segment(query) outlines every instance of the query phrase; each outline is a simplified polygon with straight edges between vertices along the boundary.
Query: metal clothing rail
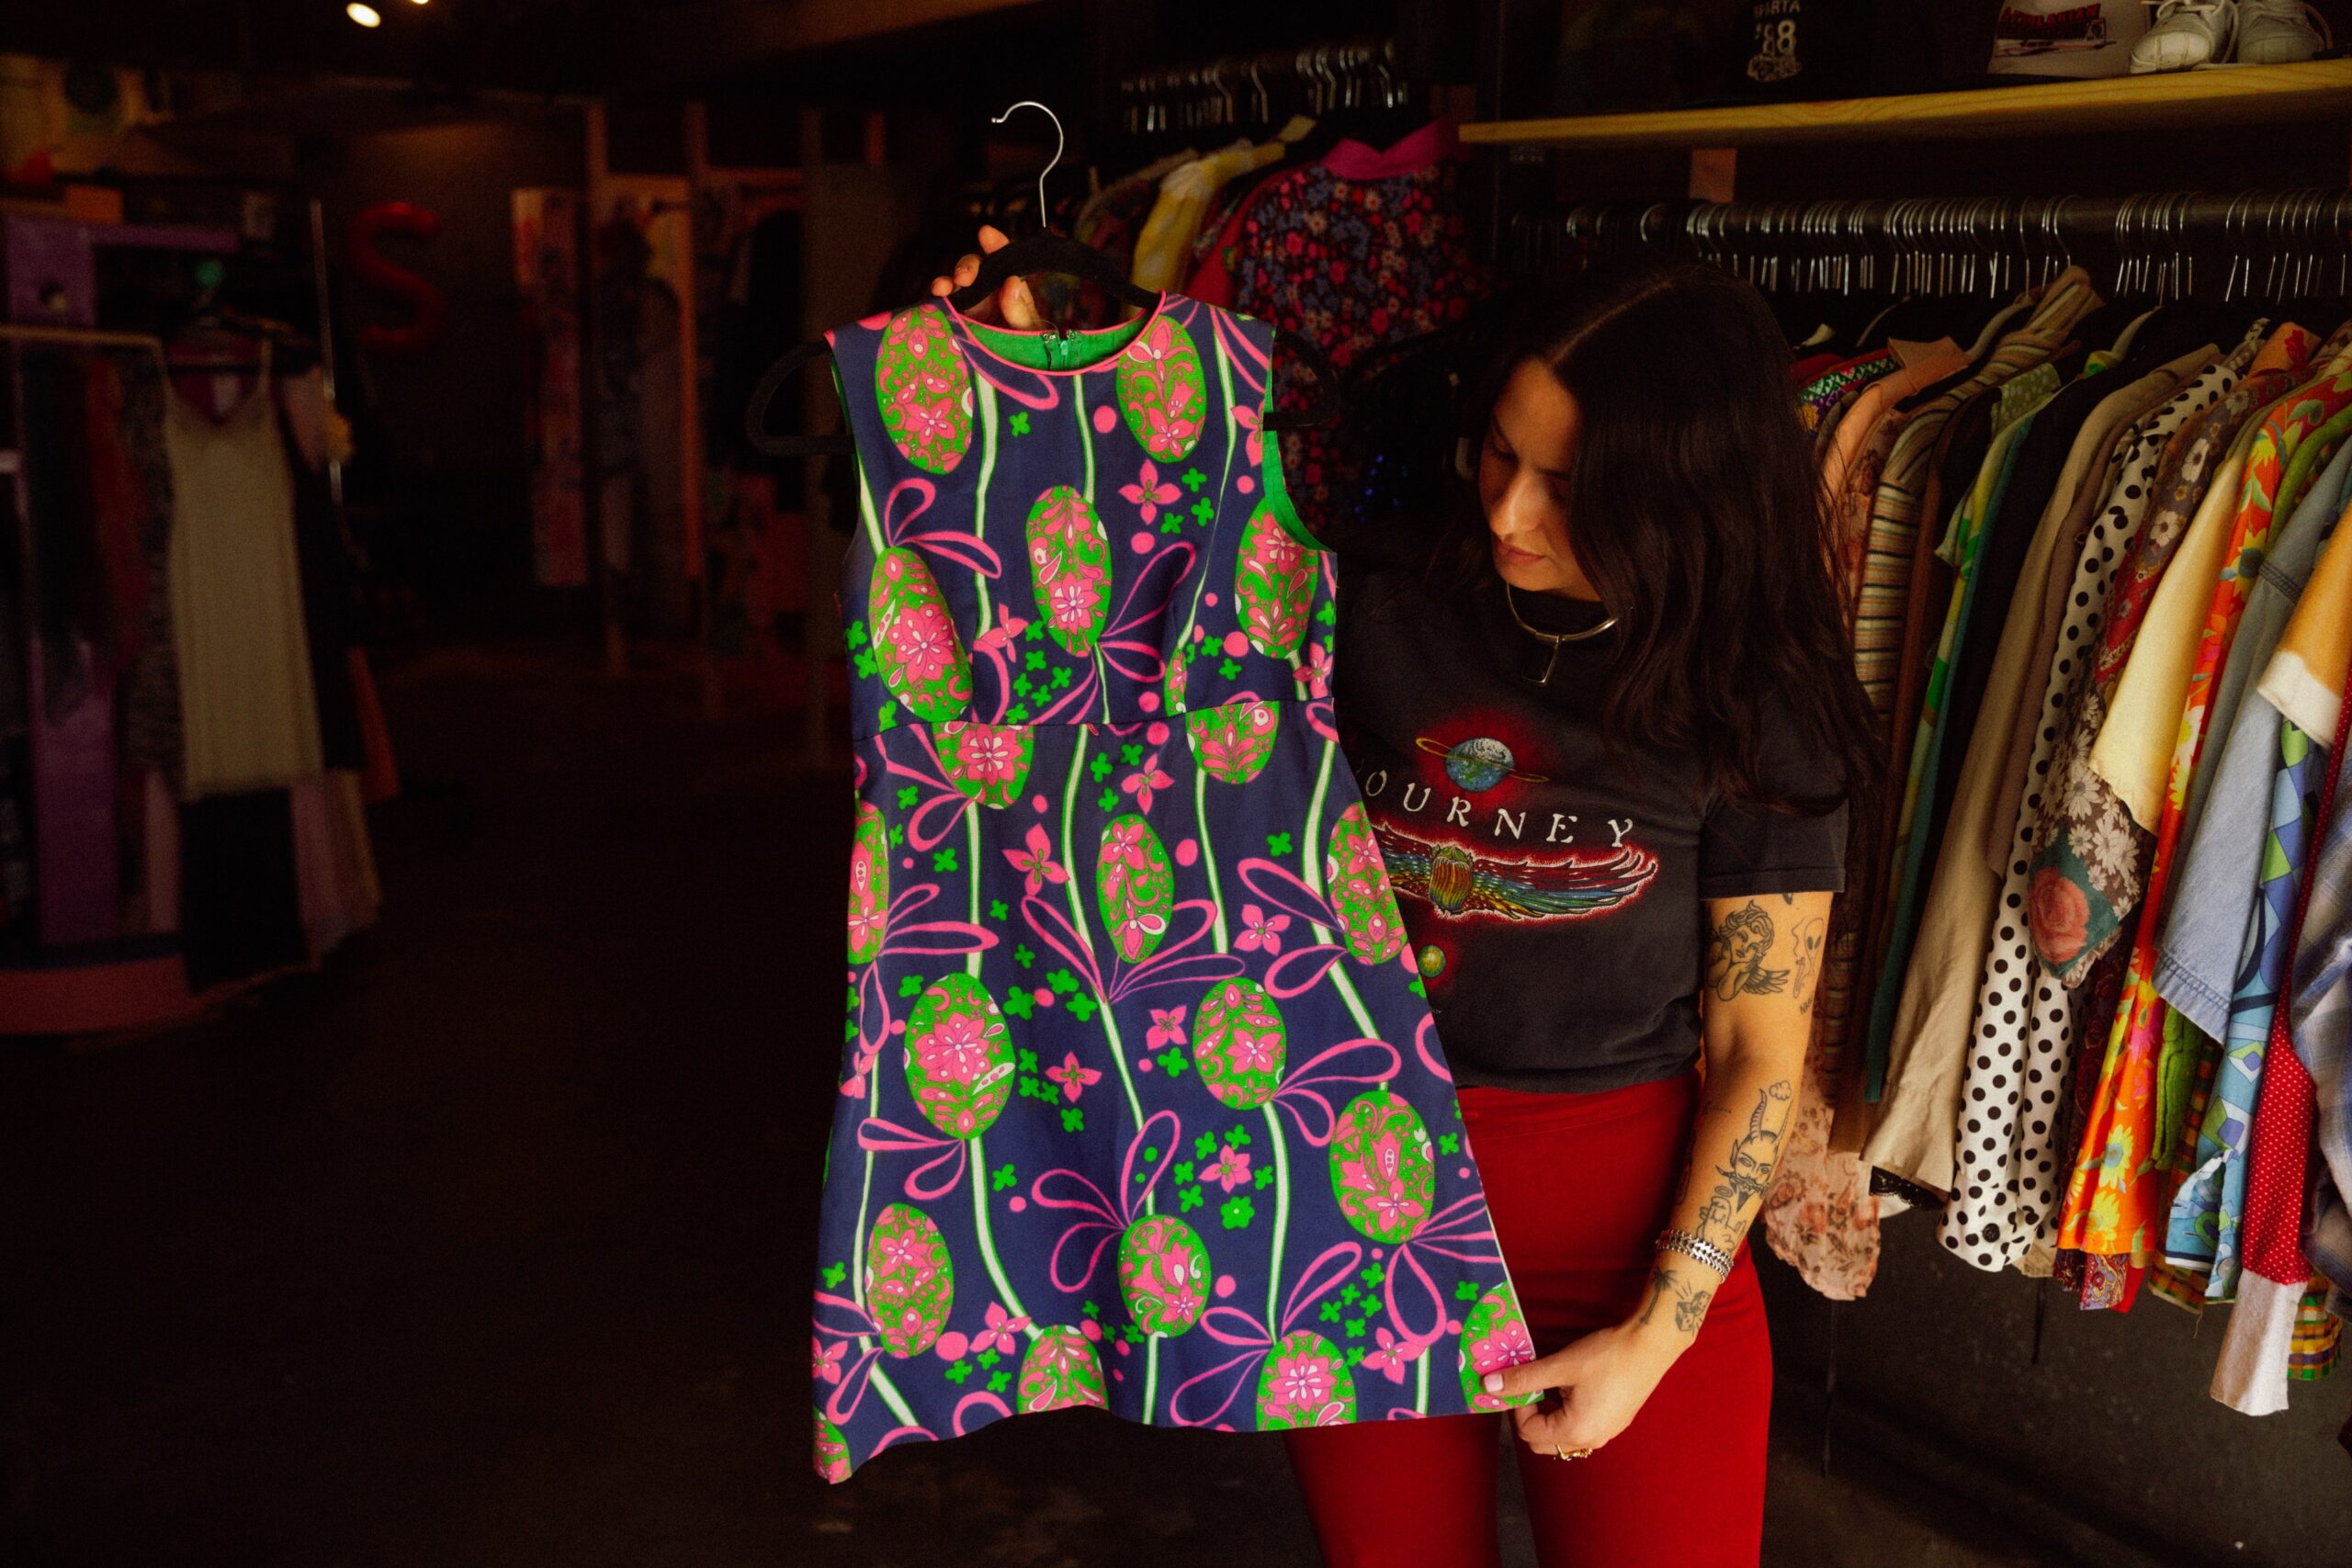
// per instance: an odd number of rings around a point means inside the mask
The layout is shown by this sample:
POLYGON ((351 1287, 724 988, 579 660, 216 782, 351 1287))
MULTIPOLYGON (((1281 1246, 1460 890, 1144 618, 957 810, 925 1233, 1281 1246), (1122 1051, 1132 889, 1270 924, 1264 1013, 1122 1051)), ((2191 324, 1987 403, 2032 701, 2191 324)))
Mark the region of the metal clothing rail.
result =
POLYGON ((0 323, 0 340, 88 346, 141 348, 153 354, 161 361, 164 356, 164 346, 161 339, 153 335, 127 332, 10 323, 0 323))
POLYGON ((1278 114, 1277 89, 1283 91, 1279 112, 1327 113, 1340 108, 1394 108, 1409 103, 1409 87, 1398 72, 1393 39, 1363 39, 1224 58, 1127 76, 1119 83, 1123 130, 1132 134, 1274 123, 1278 114))
POLYGON ((1588 265, 1631 251, 1672 254, 1719 264, 1767 290, 1833 292, 1883 288, 1901 293, 2000 293, 2041 281, 2076 261, 2078 252, 2113 265, 2115 288, 2174 299, 2195 291, 2199 264, 2222 265, 2222 298, 2352 290, 2352 189, 2334 188, 2219 194, 2176 192, 2112 197, 1987 197, 1709 203, 1587 203, 1513 214, 1509 228, 1510 260, 1526 271, 1557 264, 1588 265))

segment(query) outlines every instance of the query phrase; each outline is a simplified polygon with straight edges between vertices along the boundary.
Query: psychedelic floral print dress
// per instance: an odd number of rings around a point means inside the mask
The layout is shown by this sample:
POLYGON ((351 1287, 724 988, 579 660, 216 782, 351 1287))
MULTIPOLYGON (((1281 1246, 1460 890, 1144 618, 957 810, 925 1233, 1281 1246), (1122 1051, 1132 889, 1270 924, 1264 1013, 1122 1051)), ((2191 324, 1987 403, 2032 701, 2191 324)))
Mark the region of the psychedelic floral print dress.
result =
POLYGON ((861 471, 861 518, 841 590, 853 669, 856 807, 849 886, 846 1039, 822 1199, 812 1357, 817 1469, 835 1482, 883 1448, 956 1436, 1013 1414, 1091 1404, 1148 1424, 1254 1431, 1501 1408, 1478 1379, 1532 1354, 1382 860, 1334 735, 1329 697, 1333 572, 1293 518, 1261 459, 1272 329, 1257 320, 1167 295, 1143 321, 1069 337, 977 329, 940 301, 868 319, 829 334, 861 471))

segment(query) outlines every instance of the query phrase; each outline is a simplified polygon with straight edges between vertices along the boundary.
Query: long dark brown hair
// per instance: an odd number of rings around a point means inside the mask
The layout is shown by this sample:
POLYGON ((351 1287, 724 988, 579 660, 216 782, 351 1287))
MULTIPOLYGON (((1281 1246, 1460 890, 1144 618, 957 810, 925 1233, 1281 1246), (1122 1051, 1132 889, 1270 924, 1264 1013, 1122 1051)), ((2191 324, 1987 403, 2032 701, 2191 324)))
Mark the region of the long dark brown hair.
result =
MULTIPOLYGON (((1615 750, 1635 739, 1702 755, 1707 785, 1757 807, 1807 814, 1833 808, 1837 800, 1777 796, 1763 779, 1767 725, 1792 724, 1809 752, 1841 766, 1840 792, 1864 821, 1881 773, 1877 724, 1858 680, 1838 579, 1838 547, 1790 382, 1791 355, 1770 307, 1753 288, 1711 265, 1652 264, 1524 289, 1465 408, 1471 441, 1482 440, 1496 398, 1513 369, 1530 359, 1544 364, 1577 400, 1582 423, 1565 501, 1570 547, 1619 626, 1608 642, 1600 725, 1615 750)), ((1474 491, 1430 570, 1464 585, 1492 570, 1485 520, 1474 491)))

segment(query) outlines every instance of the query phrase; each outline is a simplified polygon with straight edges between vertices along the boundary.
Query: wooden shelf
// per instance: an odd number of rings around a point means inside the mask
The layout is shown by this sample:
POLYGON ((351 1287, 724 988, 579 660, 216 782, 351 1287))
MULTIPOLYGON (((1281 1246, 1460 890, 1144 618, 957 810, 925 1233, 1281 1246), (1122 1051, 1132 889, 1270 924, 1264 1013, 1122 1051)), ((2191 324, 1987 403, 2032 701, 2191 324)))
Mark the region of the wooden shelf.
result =
POLYGON ((1603 147, 1702 148, 1845 141, 2021 138, 2043 135, 2352 118, 2352 59, 2238 67, 2081 81, 2049 81, 1919 95, 1464 124, 1461 138, 1471 143, 1603 147))

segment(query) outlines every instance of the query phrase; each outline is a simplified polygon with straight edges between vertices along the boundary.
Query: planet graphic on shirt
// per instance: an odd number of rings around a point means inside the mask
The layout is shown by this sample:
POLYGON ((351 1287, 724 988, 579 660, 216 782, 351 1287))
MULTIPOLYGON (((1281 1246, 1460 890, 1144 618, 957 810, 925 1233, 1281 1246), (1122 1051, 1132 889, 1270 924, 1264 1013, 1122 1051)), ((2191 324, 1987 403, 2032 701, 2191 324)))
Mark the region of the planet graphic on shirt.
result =
POLYGON ((1441 741, 1426 737, 1417 739, 1417 746, 1422 751, 1442 757, 1445 773, 1458 787, 1474 794, 1490 789, 1509 778, 1527 782, 1548 782, 1545 775, 1517 772, 1514 753, 1504 742, 1487 736, 1464 739, 1448 748, 1441 741))

